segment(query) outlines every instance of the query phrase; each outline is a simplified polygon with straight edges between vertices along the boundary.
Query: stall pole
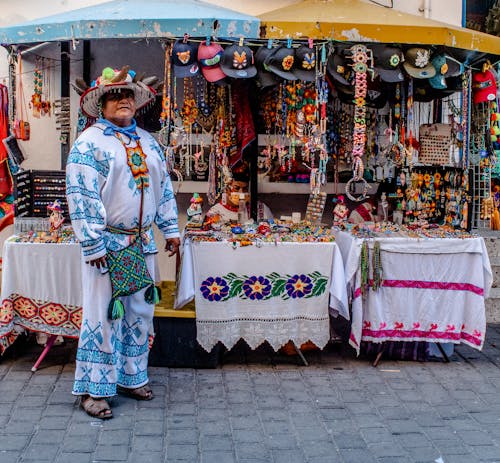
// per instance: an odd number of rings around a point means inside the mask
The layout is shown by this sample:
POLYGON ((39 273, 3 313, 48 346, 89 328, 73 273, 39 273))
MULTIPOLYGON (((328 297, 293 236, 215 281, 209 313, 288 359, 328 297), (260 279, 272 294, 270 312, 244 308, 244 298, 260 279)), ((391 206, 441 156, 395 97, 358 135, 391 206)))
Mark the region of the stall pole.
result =
MULTIPOLYGON (((70 95, 70 53, 69 42, 63 41, 61 44, 61 102, 68 99, 70 95)), ((63 130, 61 130, 61 167, 64 171, 66 164, 69 151, 69 136, 64 136, 63 130)))
POLYGON ((83 43, 83 78, 85 82, 90 83, 91 81, 91 42, 88 40, 84 40, 83 43))
POLYGON ((250 206, 250 214, 253 219, 257 222, 258 206, 258 142, 258 138, 256 135, 256 139, 253 141, 248 149, 250 158, 250 197, 251 201, 250 206))

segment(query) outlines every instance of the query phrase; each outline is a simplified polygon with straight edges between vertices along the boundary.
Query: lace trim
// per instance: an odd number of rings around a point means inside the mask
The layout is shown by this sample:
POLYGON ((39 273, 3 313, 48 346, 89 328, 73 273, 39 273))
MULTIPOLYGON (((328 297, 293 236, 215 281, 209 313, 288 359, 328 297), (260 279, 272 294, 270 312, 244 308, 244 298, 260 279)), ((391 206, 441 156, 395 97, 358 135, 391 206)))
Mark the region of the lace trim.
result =
POLYGON ((209 353, 219 340, 227 349, 231 349, 240 339, 244 339, 251 349, 255 349, 266 340, 275 351, 291 340, 298 346, 310 340, 321 349, 326 345, 330 337, 328 317, 317 319, 309 319, 299 318, 291 320, 256 320, 234 319, 230 321, 197 321, 197 342, 209 353))

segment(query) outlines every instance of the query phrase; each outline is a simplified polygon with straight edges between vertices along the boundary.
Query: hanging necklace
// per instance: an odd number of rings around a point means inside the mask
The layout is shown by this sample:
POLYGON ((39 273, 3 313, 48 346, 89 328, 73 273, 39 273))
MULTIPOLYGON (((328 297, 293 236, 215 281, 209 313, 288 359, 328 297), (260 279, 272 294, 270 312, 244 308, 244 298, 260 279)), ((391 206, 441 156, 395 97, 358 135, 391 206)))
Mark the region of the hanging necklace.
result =
POLYGON ((353 139, 352 158, 353 176, 346 185, 346 193, 349 199, 356 201, 362 201, 366 196, 368 190, 366 181, 363 177, 364 170, 364 166, 362 158, 365 152, 366 136, 366 106, 367 84, 367 73, 369 70, 368 62, 373 63, 373 57, 368 53, 370 52, 364 45, 355 45, 350 48, 353 69, 355 73, 355 101, 353 139), (352 182, 362 181, 364 186, 361 196, 356 197, 351 194, 352 182))
POLYGON ((42 106, 43 77, 43 75, 41 68, 42 64, 40 58, 36 58, 36 63, 33 75, 34 78, 33 83, 34 92, 31 98, 31 103, 32 113, 35 118, 40 118, 41 114, 42 106))

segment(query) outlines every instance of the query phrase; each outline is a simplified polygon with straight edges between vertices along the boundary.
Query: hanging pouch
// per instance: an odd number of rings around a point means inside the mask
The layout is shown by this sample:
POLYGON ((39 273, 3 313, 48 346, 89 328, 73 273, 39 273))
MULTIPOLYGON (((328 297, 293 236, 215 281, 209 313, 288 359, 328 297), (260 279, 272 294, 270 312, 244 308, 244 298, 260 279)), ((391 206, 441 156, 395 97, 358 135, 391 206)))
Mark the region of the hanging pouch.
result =
POLYGON ((112 288, 112 298, 108 307, 108 318, 113 319, 121 318, 124 314, 124 306, 119 297, 133 294, 147 287, 145 294, 145 299, 147 303, 156 304, 160 301, 161 295, 159 292, 159 288, 155 287, 154 282, 148 270, 145 257, 142 251, 141 238, 137 235, 132 238, 132 243, 124 249, 117 251, 108 251, 106 257, 108 265, 112 288))

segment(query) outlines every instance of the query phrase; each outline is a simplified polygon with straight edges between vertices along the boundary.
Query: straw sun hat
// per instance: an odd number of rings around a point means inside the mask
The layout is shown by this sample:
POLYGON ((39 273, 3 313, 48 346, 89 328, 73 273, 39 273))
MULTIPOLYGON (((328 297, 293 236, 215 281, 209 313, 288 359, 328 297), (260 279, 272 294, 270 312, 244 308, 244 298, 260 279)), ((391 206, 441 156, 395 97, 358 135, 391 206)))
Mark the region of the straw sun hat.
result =
POLYGON ((83 112, 89 117, 96 118, 100 117, 100 101, 102 96, 109 92, 119 92, 125 89, 129 89, 133 91, 135 100, 136 110, 140 110, 153 101, 156 95, 156 91, 145 82, 138 79, 134 71, 129 70, 129 66, 124 66, 121 70, 116 70, 109 67, 105 68, 100 76, 93 82, 91 87, 87 86, 83 79, 77 79, 73 85, 76 91, 81 95, 80 100, 80 105, 83 112))

